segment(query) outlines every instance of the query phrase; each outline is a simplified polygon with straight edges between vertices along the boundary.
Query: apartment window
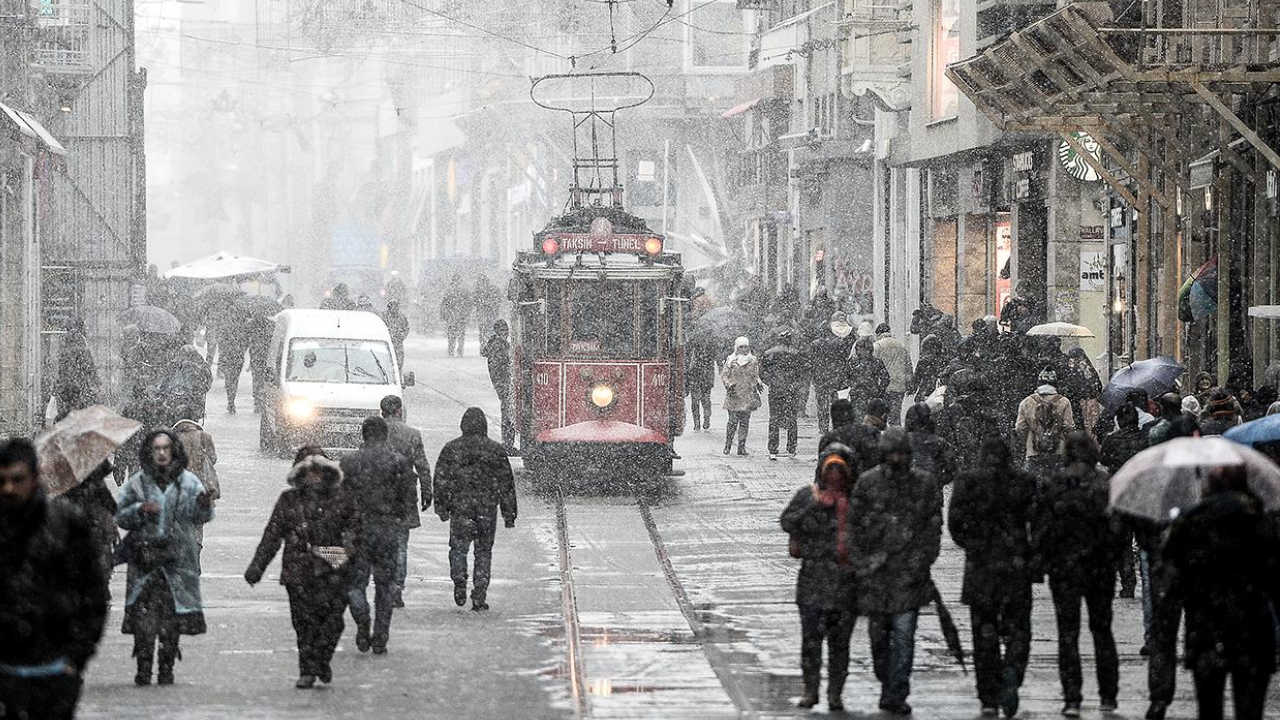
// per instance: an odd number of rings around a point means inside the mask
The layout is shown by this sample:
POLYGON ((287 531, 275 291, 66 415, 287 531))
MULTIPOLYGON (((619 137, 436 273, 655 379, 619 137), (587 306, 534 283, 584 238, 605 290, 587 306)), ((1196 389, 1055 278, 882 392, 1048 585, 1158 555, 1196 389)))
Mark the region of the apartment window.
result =
POLYGON ((691 70, 740 70, 746 67, 750 35, 745 30, 742 11, 738 9, 737 0, 718 0, 708 3, 704 0, 689 0, 690 7, 686 7, 687 15, 683 18, 686 34, 686 59, 691 70))
POLYGON ((960 60, 959 14, 960 0, 931 0, 932 30, 930 49, 929 87, 930 91, 930 119, 945 119, 957 116, 959 94, 957 88, 945 75, 946 66, 960 60))

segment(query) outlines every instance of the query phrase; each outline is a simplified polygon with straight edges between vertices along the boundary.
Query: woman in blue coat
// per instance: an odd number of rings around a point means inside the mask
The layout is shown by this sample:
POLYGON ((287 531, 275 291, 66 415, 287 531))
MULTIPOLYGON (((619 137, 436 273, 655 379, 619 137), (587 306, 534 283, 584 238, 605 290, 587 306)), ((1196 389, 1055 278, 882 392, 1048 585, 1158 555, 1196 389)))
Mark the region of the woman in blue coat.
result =
POLYGON ((122 632, 135 635, 134 655, 137 659, 136 685, 150 685, 155 646, 159 642, 158 684, 166 685, 174 683, 173 666, 179 655, 179 636, 201 634, 206 630, 199 587, 200 569, 196 529, 213 518, 211 499, 200 480, 186 468, 187 458, 177 437, 170 430, 157 430, 144 437, 139 453, 141 470, 129 477, 118 500, 117 524, 128 532, 122 551, 128 564, 126 600, 122 632))

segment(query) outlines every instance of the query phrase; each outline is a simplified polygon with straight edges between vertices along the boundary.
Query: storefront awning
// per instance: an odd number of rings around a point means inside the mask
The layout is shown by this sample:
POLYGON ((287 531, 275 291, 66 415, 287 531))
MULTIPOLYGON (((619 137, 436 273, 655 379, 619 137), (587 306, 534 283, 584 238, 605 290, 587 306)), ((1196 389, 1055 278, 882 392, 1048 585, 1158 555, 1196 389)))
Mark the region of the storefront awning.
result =
POLYGON ((0 102, 0 119, 19 135, 46 151, 62 157, 67 156, 67 151, 40 122, 27 113, 4 104, 0 102))
POLYGON ((721 118, 730 118, 745 112, 756 106, 762 99, 758 97, 735 106, 722 113, 721 118))

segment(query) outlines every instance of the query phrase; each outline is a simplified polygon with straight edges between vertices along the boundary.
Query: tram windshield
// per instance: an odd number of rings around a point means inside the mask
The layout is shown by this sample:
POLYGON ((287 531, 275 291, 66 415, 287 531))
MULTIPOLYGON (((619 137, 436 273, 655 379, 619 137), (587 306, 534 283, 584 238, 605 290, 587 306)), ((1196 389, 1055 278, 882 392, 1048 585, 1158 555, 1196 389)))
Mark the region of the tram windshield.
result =
POLYGON ((654 357, 658 350, 657 323, 657 287, 649 283, 592 283, 578 282, 559 287, 548 286, 548 328, 564 328, 562 333, 550 333, 547 351, 555 354, 566 353, 573 356, 610 357, 654 357))

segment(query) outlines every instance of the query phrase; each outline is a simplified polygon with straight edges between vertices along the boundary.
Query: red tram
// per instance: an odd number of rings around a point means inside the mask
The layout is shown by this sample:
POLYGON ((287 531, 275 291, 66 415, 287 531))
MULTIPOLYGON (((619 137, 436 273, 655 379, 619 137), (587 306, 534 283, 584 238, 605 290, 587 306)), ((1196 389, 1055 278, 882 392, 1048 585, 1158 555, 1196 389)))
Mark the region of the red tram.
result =
POLYGON ((574 132, 573 184, 566 211, 533 236, 534 249, 518 254, 511 284, 515 410, 525 467, 536 475, 597 470, 610 475, 652 476, 670 471, 673 439, 683 431, 684 301, 679 292, 683 271, 678 254, 665 252, 664 238, 622 207, 614 117, 618 110, 635 107, 652 97, 653 83, 637 73, 585 73, 539 78, 530 93, 540 106, 572 115, 574 132), (601 109, 599 98, 612 98, 614 105, 601 109))

